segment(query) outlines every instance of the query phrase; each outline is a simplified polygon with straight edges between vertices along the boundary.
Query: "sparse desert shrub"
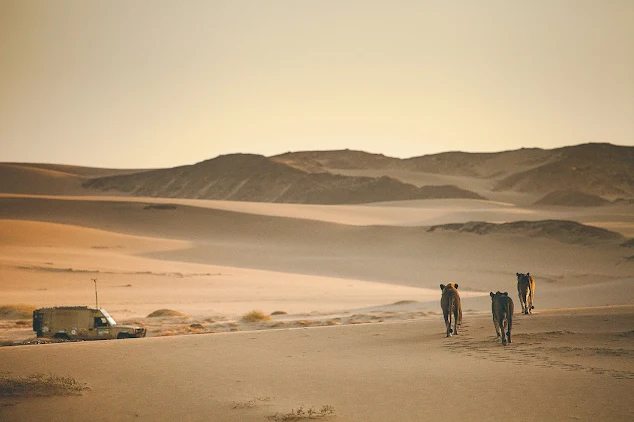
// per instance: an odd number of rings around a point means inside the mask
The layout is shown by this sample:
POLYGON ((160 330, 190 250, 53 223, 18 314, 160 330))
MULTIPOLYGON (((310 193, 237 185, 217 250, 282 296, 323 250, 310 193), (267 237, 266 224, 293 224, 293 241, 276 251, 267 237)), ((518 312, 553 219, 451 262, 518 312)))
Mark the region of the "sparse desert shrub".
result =
POLYGON ((270 316, 265 314, 261 311, 257 310, 254 310, 244 315, 243 315, 241 319, 246 322, 251 322, 251 323, 255 322, 266 321, 270 320, 270 316))
POLYGON ((174 310, 166 309, 160 309, 153 312, 147 316, 147 318, 164 317, 186 317, 186 315, 180 312, 174 310))
POLYGON ((252 408, 258 406, 259 404, 271 401, 271 397, 265 396, 267 397, 258 397, 250 400, 238 402, 233 402, 232 408, 235 409, 239 409, 252 408))
POLYGON ((37 307, 21 304, 16 305, 0 305, 0 319, 8 320, 12 320, 32 318, 33 312, 37 307))
POLYGON ((275 311, 271 313, 271 316, 281 315, 285 315, 288 313, 284 311, 275 311))
POLYGON ((194 324, 190 324, 190 328, 195 329, 204 329, 204 326, 202 324, 198 323, 192 323, 194 324))
POLYGON ((24 377, 12 377, 7 373, 0 373, 0 397, 6 397, 50 396, 81 395, 81 391, 88 389, 85 385, 70 377, 61 377, 50 374, 46 375, 39 373, 34 374, 24 377))
POLYGON ((282 413, 277 413, 266 418, 270 420, 276 422, 285 422, 296 421, 304 419, 314 419, 323 418, 335 415, 335 410, 333 406, 328 405, 324 405, 320 410, 317 410, 313 407, 306 409, 302 406, 297 409, 292 409, 290 413, 280 414, 282 413))

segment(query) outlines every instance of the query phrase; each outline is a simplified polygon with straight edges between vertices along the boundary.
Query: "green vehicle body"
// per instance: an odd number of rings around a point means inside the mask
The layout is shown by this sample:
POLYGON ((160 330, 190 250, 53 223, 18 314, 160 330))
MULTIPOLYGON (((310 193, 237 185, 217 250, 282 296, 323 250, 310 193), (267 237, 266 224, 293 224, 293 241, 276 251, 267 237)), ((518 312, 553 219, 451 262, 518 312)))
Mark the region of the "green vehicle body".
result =
POLYGON ((146 329, 142 327, 122 325, 117 324, 108 313, 103 309, 80 306, 65 306, 61 307, 40 308, 33 312, 33 330, 37 333, 37 337, 44 337, 71 340, 91 340, 145 337, 146 329))

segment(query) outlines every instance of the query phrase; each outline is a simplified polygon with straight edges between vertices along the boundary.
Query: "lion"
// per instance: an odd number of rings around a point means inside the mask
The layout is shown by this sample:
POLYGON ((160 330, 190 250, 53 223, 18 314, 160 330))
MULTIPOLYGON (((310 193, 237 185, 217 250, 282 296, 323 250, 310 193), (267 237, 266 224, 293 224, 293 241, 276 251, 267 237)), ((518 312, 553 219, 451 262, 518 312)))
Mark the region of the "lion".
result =
POLYGON ((502 293, 498 291, 496 293, 490 292, 490 294, 492 301, 492 311, 493 321, 497 336, 496 339, 502 337, 502 345, 507 345, 507 342, 512 343, 511 338, 512 320, 514 309, 514 304, 512 300, 508 295, 508 292, 502 293))
POLYGON ((520 273, 516 273, 517 279, 517 286, 520 303, 522 307, 522 313, 527 314, 531 313, 534 308, 535 286, 535 282, 533 277, 528 273, 524 274, 520 273))
POLYGON ((446 337, 450 337, 452 333, 458 335, 458 326, 461 325, 462 319, 462 312, 460 298, 458 291, 458 284, 449 283, 445 286, 444 284, 439 284, 442 291, 441 302, 441 306, 443 313, 446 326, 446 337), (451 328, 452 320, 453 316, 453 329, 451 328))

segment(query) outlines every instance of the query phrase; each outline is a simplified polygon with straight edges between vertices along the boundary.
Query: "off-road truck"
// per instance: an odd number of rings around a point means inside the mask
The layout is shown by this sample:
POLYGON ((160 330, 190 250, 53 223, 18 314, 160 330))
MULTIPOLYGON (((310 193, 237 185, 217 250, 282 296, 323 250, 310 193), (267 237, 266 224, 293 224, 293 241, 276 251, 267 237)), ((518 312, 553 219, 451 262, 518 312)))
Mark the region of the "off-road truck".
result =
POLYGON ((89 340, 106 339, 115 339, 141 337, 146 336, 146 328, 136 326, 118 325, 106 310, 84 306, 39 308, 33 312, 33 330, 37 333, 37 337, 46 337, 70 340, 71 339, 89 340))

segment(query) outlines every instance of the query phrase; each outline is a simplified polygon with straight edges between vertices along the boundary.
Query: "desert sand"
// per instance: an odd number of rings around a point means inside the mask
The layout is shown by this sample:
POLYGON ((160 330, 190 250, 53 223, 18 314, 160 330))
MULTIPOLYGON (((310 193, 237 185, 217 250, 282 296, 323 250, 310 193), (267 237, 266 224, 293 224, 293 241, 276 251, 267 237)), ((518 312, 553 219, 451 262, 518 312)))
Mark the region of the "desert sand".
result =
MULTIPOLYGON (((293 410, 333 406, 335 414, 325 420, 352 421, 489 420, 512 418, 533 421, 556 420, 633 420, 634 379, 634 253, 630 239, 634 234, 634 205, 620 202, 599 207, 563 207, 533 206, 537 195, 492 192, 477 178, 437 175, 433 177, 485 195, 489 200, 445 199, 388 202, 354 205, 314 205, 244 202, 175 198, 143 198, 81 191, 81 171, 71 167, 39 166, 33 177, 18 177, 0 196, 0 305, 94 305, 94 278, 98 284, 99 302, 118 322, 147 326, 148 338, 114 341, 19 345, 0 348, 0 371, 21 377, 38 372, 73 377, 88 387, 81 396, 16 398, 0 397, 0 419, 5 420, 141 420, 262 421, 277 414, 279 419, 293 410), (613 231, 599 235, 562 233, 555 221, 544 231, 505 231, 486 233, 440 229, 430 231, 430 226, 473 221, 500 222, 569 220, 613 231), (496 339, 490 315, 490 291, 508 291, 516 305, 512 344, 504 348, 496 339), (465 314, 461 335, 444 338, 439 283, 458 282, 465 314), (515 272, 529 272, 537 279, 535 310, 532 315, 519 315, 515 272), (240 317, 253 310, 277 314, 259 322, 244 322, 240 317), (179 311, 182 317, 146 318, 158 308, 179 311)), ((29 343, 35 338, 27 318, 0 321, 0 340, 4 345, 29 343)), ((90 174, 111 174, 103 168, 90 174)))

